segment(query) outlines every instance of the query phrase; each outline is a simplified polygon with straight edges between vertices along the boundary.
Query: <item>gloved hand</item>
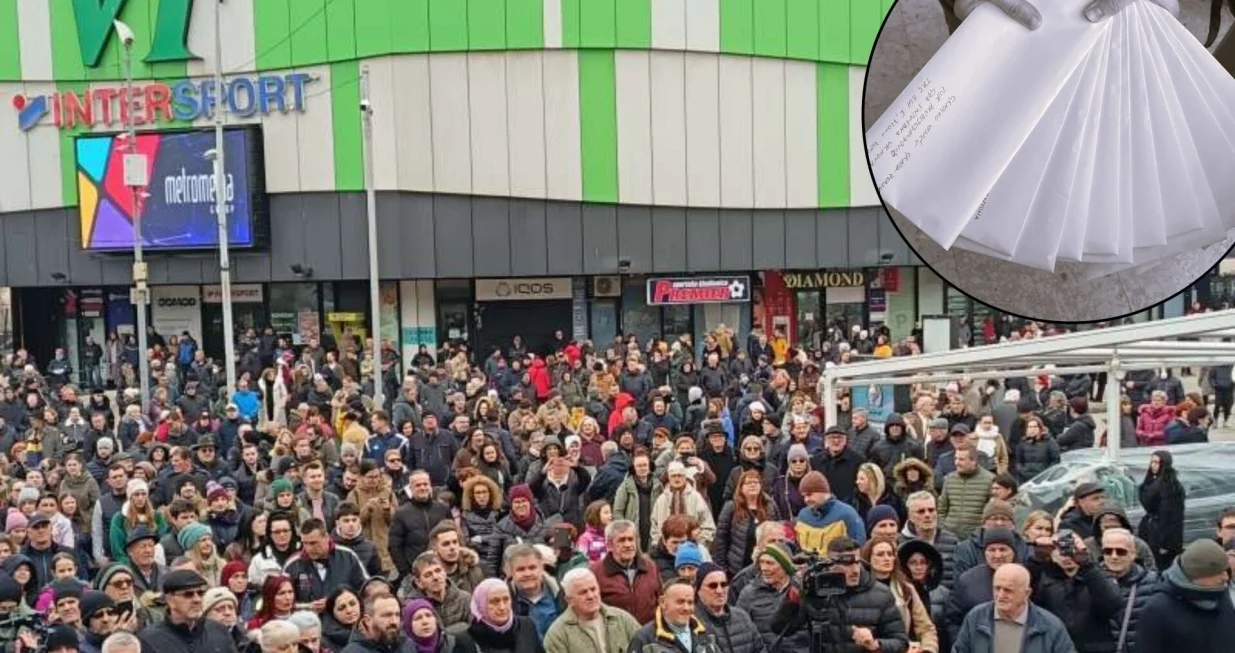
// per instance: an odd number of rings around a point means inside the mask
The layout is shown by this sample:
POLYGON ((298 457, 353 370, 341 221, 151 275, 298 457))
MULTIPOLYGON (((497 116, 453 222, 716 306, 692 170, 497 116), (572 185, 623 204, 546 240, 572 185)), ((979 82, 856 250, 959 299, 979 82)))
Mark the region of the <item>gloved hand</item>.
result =
MULTIPOLYGON (((999 8, 1016 21, 1032 30, 1039 28, 1042 22, 1041 13, 1027 0, 956 0, 954 8, 957 17, 963 21, 979 5, 985 2, 990 2, 999 8)), ((1083 11, 1085 17, 1091 22, 1097 22, 1114 15, 1137 0, 1093 0, 1083 11)), ((1168 10, 1173 16, 1178 16, 1179 10, 1178 0, 1148 0, 1168 10)))

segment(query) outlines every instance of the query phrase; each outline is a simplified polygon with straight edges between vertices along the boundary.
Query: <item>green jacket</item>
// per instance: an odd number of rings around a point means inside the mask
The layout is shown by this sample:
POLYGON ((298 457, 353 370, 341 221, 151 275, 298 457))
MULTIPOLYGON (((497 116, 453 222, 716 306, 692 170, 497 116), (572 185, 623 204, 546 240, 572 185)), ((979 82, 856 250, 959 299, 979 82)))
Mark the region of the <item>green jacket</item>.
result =
MULTIPOLYGON (((543 641, 545 653, 578 653, 582 651, 595 651, 600 649, 592 635, 581 623, 573 609, 567 608, 550 627, 546 633, 543 641)), ((612 652, 624 653, 640 626, 633 616, 619 608, 601 605, 601 614, 605 622, 606 644, 604 650, 612 652)))
MULTIPOLYGON (((637 525, 640 518, 638 493, 633 475, 628 474, 619 486, 613 500, 613 519, 625 519, 631 521, 637 525)), ((649 509, 653 506, 663 490, 660 481, 656 480, 653 473, 652 488, 650 496, 649 509)))
MULTIPOLYGON (((125 511, 128 506, 127 501, 121 510, 112 517, 109 532, 112 553, 115 561, 130 564, 126 546, 129 534, 129 530, 125 517, 125 511)), ((161 538, 169 532, 169 528, 162 511, 155 510, 155 525, 154 529, 156 537, 161 538)))
POLYGON ((979 467, 975 473, 966 477, 955 471, 947 475, 943 484, 943 490, 939 500, 939 519, 944 528, 954 533, 962 541, 969 539, 982 522, 982 512, 991 495, 991 485, 995 475, 986 469, 979 467))

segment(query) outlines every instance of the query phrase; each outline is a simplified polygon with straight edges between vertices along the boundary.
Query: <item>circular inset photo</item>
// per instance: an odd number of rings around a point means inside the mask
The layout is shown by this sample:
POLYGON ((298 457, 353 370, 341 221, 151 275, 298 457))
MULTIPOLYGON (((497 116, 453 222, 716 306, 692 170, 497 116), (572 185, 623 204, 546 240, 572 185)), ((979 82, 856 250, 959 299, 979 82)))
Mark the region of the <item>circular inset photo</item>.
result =
POLYGON ((871 53, 863 100, 864 144, 873 182, 894 224, 921 260, 961 292, 1002 311, 1037 320, 1069 322, 1104 321, 1140 311, 1179 293, 1216 265, 1235 242, 1235 80, 1235 34, 1229 33, 1230 16, 1211 18, 1209 0, 898 0, 889 12, 871 53))

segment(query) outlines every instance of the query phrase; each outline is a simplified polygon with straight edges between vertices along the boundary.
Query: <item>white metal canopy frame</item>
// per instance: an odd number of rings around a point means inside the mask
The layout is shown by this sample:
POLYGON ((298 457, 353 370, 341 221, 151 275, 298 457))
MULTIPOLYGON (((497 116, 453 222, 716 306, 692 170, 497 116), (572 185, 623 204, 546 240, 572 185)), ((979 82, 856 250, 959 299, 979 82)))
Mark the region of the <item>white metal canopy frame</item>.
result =
POLYGON ((1106 387, 1107 451, 1113 457, 1117 457, 1120 439, 1119 398, 1126 371, 1185 366, 1200 366, 1235 363, 1235 342, 1223 342, 1226 338, 1235 339, 1235 309, 1129 325, 1105 328, 1063 335, 910 356, 888 358, 827 367, 821 380, 821 395, 828 425, 837 421, 837 388, 872 385, 906 385, 943 382, 962 379, 996 379, 1037 376, 1042 374, 1063 375, 1107 372, 1110 381, 1106 387), (1194 341, 1183 341, 1178 338, 1198 338, 1194 341))

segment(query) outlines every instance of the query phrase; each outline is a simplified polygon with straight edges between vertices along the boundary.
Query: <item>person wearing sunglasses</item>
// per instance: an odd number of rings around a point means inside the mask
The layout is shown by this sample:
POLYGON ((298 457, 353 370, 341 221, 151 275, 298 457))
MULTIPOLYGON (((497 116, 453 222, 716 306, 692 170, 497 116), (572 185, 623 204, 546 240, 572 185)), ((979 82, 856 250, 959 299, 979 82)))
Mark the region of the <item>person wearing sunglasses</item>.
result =
POLYGON ((163 592, 167 607, 165 618, 154 623, 139 633, 143 650, 164 653, 190 653, 208 651, 231 653, 236 650, 230 634, 224 627, 208 619, 203 620, 204 610, 203 599, 208 582, 193 570, 178 570, 167 573, 163 580, 163 592))
POLYGON ((1052 539, 1035 542, 1032 557, 1025 562, 1033 578, 1033 602, 1059 617, 1064 623, 1078 653, 1094 653, 1113 650, 1117 634, 1112 632, 1111 622, 1122 617, 1125 606, 1118 587, 1111 576, 1098 562, 1099 551, 1089 550, 1079 535, 1066 529, 1060 529, 1052 539))
POLYGON ((122 563, 113 563, 100 570, 94 581, 94 589, 104 593, 112 602, 117 614, 115 630, 136 633, 154 621, 154 617, 149 608, 136 601, 136 590, 133 573, 130 568, 122 563))
POLYGON ((1112 623, 1117 644, 1116 650, 1137 653, 1136 640, 1136 629, 1143 610, 1150 597, 1157 591, 1160 578, 1157 572, 1147 569, 1136 561, 1135 537, 1129 530, 1122 528, 1111 528, 1103 531, 1101 538, 1102 568, 1115 579, 1126 606, 1131 603, 1112 623))
POLYGON ((695 615, 716 637, 721 650, 730 653, 758 653, 764 650, 765 644, 750 615, 743 608, 728 605, 730 586, 728 575, 722 567, 712 562, 705 562, 700 567, 695 577, 694 584, 697 596, 695 615))
POLYGON ((96 590, 85 590, 79 602, 83 629, 81 633, 81 651, 97 651, 101 649, 103 641, 117 629, 118 621, 118 614, 115 603, 107 594, 96 590))

